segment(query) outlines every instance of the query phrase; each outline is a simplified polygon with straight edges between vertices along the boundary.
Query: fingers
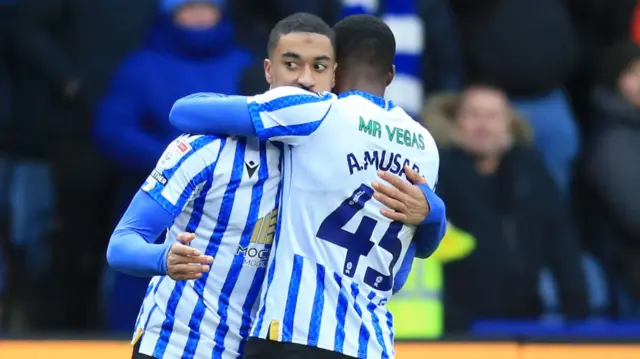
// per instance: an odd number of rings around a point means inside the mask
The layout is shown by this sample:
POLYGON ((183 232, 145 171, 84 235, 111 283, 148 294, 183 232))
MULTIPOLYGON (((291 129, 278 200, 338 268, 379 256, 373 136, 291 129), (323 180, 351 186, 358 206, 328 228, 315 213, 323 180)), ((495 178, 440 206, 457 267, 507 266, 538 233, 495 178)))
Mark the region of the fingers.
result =
POLYGON ((373 196, 376 200, 380 202, 389 208, 393 210, 398 211, 403 209, 407 207, 401 202, 400 201, 390 197, 387 195, 380 192, 375 192, 373 196))
POLYGON ((410 186, 409 184, 404 181, 398 176, 392 174, 392 173, 388 172, 378 171, 378 176, 399 190, 405 193, 409 190, 410 186))
POLYGON ((417 172, 412 169, 407 165, 405 165, 403 170, 408 180, 412 183, 416 185, 419 184, 428 184, 427 180, 423 177, 417 172))
POLYGON ((394 221, 404 222, 407 220, 407 216, 404 214, 400 212, 395 212, 395 211, 384 208, 383 207, 380 211, 381 214, 386 217, 394 221))
POLYGON ((184 280, 197 279, 202 277, 202 273, 209 272, 210 266, 206 265, 192 264, 177 264, 173 265, 169 268, 169 272, 172 278, 176 280, 184 280))
MULTIPOLYGON (((380 183, 375 180, 372 184, 373 189, 375 190, 374 197, 378 200, 388 206, 387 202, 382 201, 387 198, 395 200, 393 203, 398 203, 402 204, 407 202, 407 194, 403 192, 397 188, 391 186, 387 186, 380 183), (378 197, 382 198, 382 200, 379 200, 378 197)), ((397 211, 400 207, 399 208, 397 204, 392 207, 389 207, 397 211)))
POLYGON ((171 249, 171 253, 183 256, 199 256, 203 254, 198 250, 180 243, 176 243, 172 245, 171 249))
POLYGON ((168 259, 168 263, 174 264, 175 263, 196 263, 209 264, 213 263, 213 256, 203 255, 196 249, 183 245, 179 243, 175 243, 171 248, 168 259))
POLYGON ((176 238, 178 241, 179 242, 186 245, 190 243, 194 238, 195 240, 195 235, 196 234, 192 233, 182 232, 184 233, 180 233, 176 238))

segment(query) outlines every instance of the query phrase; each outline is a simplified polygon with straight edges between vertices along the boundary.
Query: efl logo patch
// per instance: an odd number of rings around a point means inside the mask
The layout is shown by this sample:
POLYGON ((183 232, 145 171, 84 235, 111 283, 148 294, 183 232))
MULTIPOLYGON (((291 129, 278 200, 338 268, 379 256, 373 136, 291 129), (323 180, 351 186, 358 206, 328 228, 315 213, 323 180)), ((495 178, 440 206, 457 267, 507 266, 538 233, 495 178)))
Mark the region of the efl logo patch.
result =
POLYGON ((180 138, 176 140, 178 151, 179 149, 180 153, 185 154, 191 149, 191 146, 187 143, 181 138, 180 138))
POLYGON ((179 162, 181 158, 191 151, 192 147, 182 138, 178 138, 167 147, 160 160, 157 167, 160 170, 170 169, 176 166, 179 162))

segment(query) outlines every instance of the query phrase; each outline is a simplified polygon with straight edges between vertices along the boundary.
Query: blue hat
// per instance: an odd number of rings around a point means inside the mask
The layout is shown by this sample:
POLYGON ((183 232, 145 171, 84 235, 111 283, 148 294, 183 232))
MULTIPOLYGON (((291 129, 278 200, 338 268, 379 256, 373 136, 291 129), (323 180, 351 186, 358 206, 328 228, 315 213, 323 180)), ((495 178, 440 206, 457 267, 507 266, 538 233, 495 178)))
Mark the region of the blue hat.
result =
POLYGON ((160 7, 162 11, 168 13, 172 13, 176 11, 180 7, 186 4, 193 3, 209 3, 221 7, 225 7, 223 6, 227 4, 225 0, 161 0, 160 7))

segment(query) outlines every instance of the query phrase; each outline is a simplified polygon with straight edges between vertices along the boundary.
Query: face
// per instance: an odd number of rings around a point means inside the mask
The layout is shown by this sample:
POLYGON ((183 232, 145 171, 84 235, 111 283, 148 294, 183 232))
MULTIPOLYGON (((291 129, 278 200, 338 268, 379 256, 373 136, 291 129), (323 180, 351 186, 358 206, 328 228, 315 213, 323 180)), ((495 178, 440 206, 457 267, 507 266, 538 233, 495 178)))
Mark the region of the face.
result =
POLYGON ((640 60, 635 60, 624 73, 620 76, 618 85, 621 93, 626 99, 636 106, 640 106, 640 60))
POLYGON ((503 153, 509 145, 511 138, 510 128, 511 120, 507 99, 502 92, 488 88, 474 88, 465 91, 457 116, 457 136, 462 146, 468 151, 479 156, 494 156, 503 153))
POLYGON ((174 16, 174 20, 177 25, 187 28, 198 29, 206 29, 214 27, 219 22, 221 15, 220 10, 212 4, 195 2, 186 4, 178 9, 174 16))
POLYGON ((334 83, 334 76, 336 65, 333 47, 329 38, 323 35, 312 33, 291 33, 281 36, 277 45, 272 51, 269 59, 264 60, 265 77, 271 88, 282 86, 297 86, 315 92, 330 91, 334 83))

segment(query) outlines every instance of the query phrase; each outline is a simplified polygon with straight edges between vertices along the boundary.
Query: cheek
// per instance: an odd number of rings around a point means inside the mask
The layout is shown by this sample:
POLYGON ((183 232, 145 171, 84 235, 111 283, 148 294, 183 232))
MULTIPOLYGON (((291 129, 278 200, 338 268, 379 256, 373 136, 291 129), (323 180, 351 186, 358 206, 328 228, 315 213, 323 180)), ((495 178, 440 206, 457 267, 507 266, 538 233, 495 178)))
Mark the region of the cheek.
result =
POLYGON ((282 86, 295 84, 297 77, 296 72, 278 67, 272 67, 270 72, 272 85, 277 86, 282 86))
POLYGON ((333 73, 329 72, 324 73, 320 74, 319 75, 315 77, 316 83, 314 91, 330 91, 333 86, 333 73))

